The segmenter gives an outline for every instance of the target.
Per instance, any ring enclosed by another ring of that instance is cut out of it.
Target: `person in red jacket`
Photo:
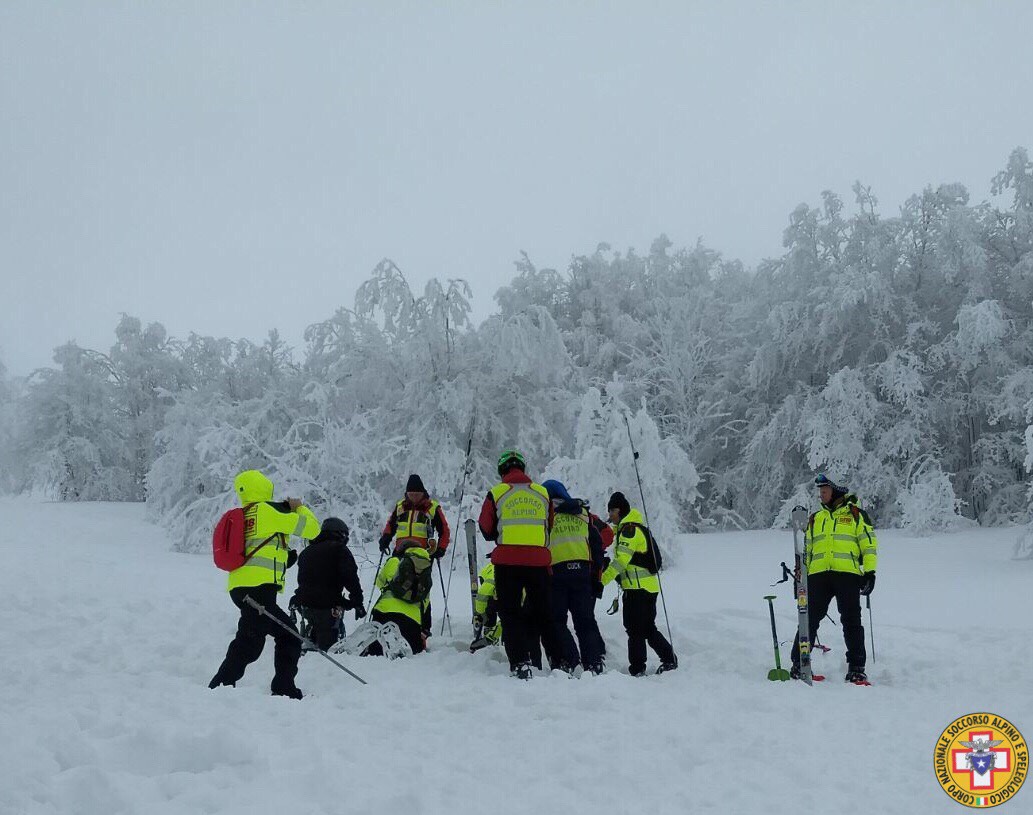
[[[385,555],[394,537],[395,541],[393,556],[397,557],[410,546],[416,545],[426,550],[432,559],[441,559],[450,543],[450,530],[440,503],[430,497],[419,474],[411,474],[408,479],[403,498],[396,503],[388,518],[379,541],[380,552]],[[422,628],[424,634],[430,637],[433,623],[431,606],[429,598],[425,605]],[[437,535],[435,544],[435,531]]]
[[[450,530],[440,503],[430,497],[419,474],[411,474],[408,479],[403,498],[395,504],[385,524],[379,542],[380,551],[385,554],[393,538],[398,537],[395,541],[395,555],[410,542],[416,542],[423,548],[430,550],[428,542],[437,532],[437,544],[430,556],[439,560],[444,554],[450,542]]]
[[[479,518],[480,531],[485,539],[497,543],[491,557],[494,566],[499,618],[503,625],[505,647],[513,676],[530,680],[532,666],[541,667],[540,640],[549,656],[557,653],[552,629],[548,590],[551,555],[548,547],[553,511],[547,490],[526,475],[524,457],[516,450],[505,450],[499,458],[498,472],[502,479],[485,497]]]

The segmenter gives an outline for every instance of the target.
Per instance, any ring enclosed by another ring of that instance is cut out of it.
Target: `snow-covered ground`
[[[796,622],[787,587],[769,588],[792,549],[788,531],[685,536],[678,564],[664,573],[665,593],[681,669],[665,677],[630,678],[620,618],[599,613],[611,665],[602,677],[543,675],[526,684],[510,678],[500,650],[465,654],[470,629],[464,558],[457,558],[451,605],[456,638],[432,638],[430,653],[405,661],[341,658],[370,683],[363,687],[314,653],[303,657],[298,683],[307,695],[302,702],[269,696],[272,644],[235,689],[207,690],[235,628],[237,613],[224,592],[224,577],[205,556],[172,553],[165,533],[144,520],[143,506],[117,504],[56,504],[3,498],[5,597],[0,643],[3,701],[0,723],[0,814],[55,813],[169,815],[205,813],[596,813],[944,813],[963,810],[938,788],[932,768],[933,745],[944,726],[963,713],[998,712],[1033,737],[1032,562],[1010,560],[1014,530],[986,530],[914,540],[891,530],[881,532],[879,581],[873,599],[877,659],[869,661],[870,689],[843,685],[843,646],[838,627],[825,621],[820,638],[834,649],[814,660],[830,681],[813,686],[766,681],[773,659],[765,594],[776,590],[780,637],[788,639]],[[1024,789],[1001,812],[1033,812],[1033,789]]]

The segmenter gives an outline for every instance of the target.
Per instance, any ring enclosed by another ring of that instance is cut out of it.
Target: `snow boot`
[[[288,698],[300,700],[304,698],[301,690],[297,688],[295,684],[291,683],[279,683],[274,680],[271,686],[271,694],[274,696],[283,696]]]
[[[530,663],[525,662],[518,665],[512,675],[521,680],[530,680],[532,677],[532,667]]]
[[[659,666],[656,672],[658,675],[678,669],[678,661],[676,657],[671,661],[664,662]]]
[[[859,685],[868,685],[870,683],[863,668],[849,668],[844,681],[847,682]]]

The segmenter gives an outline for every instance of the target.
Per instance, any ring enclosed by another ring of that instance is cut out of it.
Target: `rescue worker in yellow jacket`
[[[604,571],[601,578],[604,586],[618,578],[620,587],[623,591],[623,621],[628,637],[629,672],[634,676],[644,676],[646,671],[647,643],[662,661],[656,673],[671,671],[678,667],[678,661],[671,645],[656,626],[656,612],[657,598],[660,588],[657,565],[650,543],[651,537],[640,512],[632,508],[622,492],[614,492],[607,503],[610,522],[615,528],[613,559]]]
[[[398,553],[409,544],[415,543],[425,548],[432,559],[441,560],[450,543],[450,530],[443,509],[438,501],[431,498],[418,474],[411,474],[407,481],[403,498],[397,501],[390,513],[379,540],[379,549],[382,554],[386,553],[394,538],[394,554]],[[428,598],[423,621],[423,631],[426,636],[431,636],[433,621],[431,603]]]
[[[486,494],[479,517],[479,526],[484,540],[497,543],[490,557],[494,563],[499,615],[505,630],[503,641],[513,676],[524,680],[532,678],[532,668],[541,666],[540,642],[548,655],[556,653],[548,591],[549,572],[551,557],[548,545],[553,516],[553,509],[547,490],[526,475],[524,458],[519,451],[508,449],[500,454],[497,471],[502,480]]]
[[[414,654],[425,651],[426,643],[423,626],[432,584],[431,575],[432,552],[418,542],[404,543],[400,551],[388,558],[375,579],[375,586],[381,593],[370,614],[371,620],[377,623],[395,623]],[[367,648],[363,655],[383,655],[383,649],[377,641]]]
[[[489,561],[479,573],[479,584],[477,593],[474,599],[474,637],[470,647],[472,653],[484,647],[496,644],[501,640],[502,632],[502,623],[498,621],[497,606],[497,598],[495,582],[495,565]]]
[[[820,473],[815,480],[822,507],[810,516],[805,533],[805,564],[797,564],[797,569],[807,568],[810,641],[814,642],[820,622],[826,614],[832,599],[836,598],[845,642],[848,670],[844,680],[857,683],[866,683],[866,654],[860,597],[869,595],[874,588],[877,563],[877,541],[870,516],[858,506],[858,498],[845,487]],[[791,653],[793,664],[790,673],[793,678],[799,678],[799,643],[797,638]]]
[[[227,587],[232,601],[241,611],[237,631],[217,672],[209,684],[210,689],[225,685],[233,686],[243,675],[247,666],[257,660],[263,651],[266,636],[272,636],[275,644],[272,694],[301,699],[302,695],[295,682],[302,644],[297,638],[244,602],[247,597],[251,598],[290,629],[296,630],[287,613],[278,606],[275,598],[284,588],[286,570],[296,562],[298,554],[287,546],[291,535],[311,540],[319,534],[320,526],[314,514],[297,499],[273,502],[273,483],[259,471],[249,470],[239,474],[234,481],[235,492],[243,506],[246,550],[253,553],[244,565],[228,573]]]

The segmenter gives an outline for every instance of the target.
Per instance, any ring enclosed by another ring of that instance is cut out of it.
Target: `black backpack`
[[[663,561],[662,552],[651,531],[648,527],[637,523],[629,525],[642,531],[647,541],[647,549],[645,553],[636,552],[631,559],[631,564],[647,569],[655,574],[660,572],[663,567]]]
[[[431,561],[426,558],[416,558],[406,552],[398,554],[399,562],[398,570],[395,575],[385,586],[385,590],[391,593],[395,598],[411,603],[421,603],[429,597],[432,586],[432,580]]]

